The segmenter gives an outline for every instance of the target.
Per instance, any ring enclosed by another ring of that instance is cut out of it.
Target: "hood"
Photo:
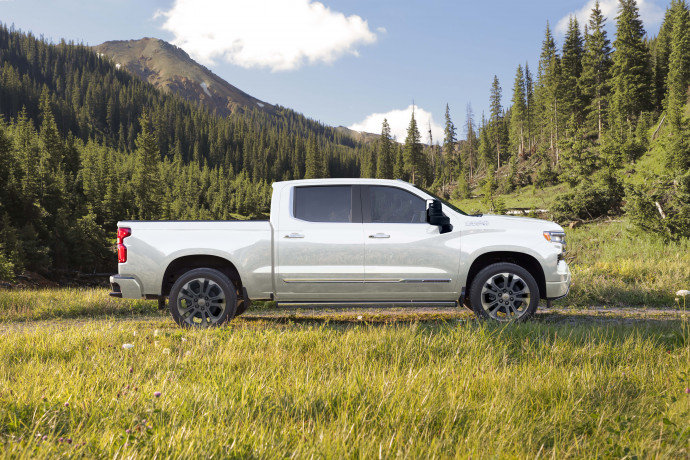
[[[561,226],[554,222],[534,218],[499,215],[484,215],[480,217],[469,216],[465,222],[466,226],[475,226],[488,228],[515,229],[533,229],[541,231],[564,231]]]

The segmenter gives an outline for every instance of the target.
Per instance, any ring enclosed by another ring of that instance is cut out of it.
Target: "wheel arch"
[[[484,268],[495,263],[505,262],[512,263],[521,267],[528,271],[535,279],[539,288],[540,298],[546,298],[546,283],[544,271],[542,266],[536,258],[528,254],[518,252],[506,251],[495,251],[482,254],[473,261],[468,272],[465,295],[469,296],[470,289],[473,281],[477,274]]]
[[[232,262],[222,257],[211,255],[190,255],[180,257],[170,262],[166,268],[163,276],[161,288],[161,296],[168,296],[173,285],[178,278],[190,270],[198,268],[210,268],[218,270],[226,276],[234,285],[238,292],[238,298],[243,297],[243,287],[241,278],[238,270]]]

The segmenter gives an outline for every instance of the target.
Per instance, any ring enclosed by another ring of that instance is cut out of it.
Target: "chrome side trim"
[[[420,278],[392,279],[373,279],[369,280],[359,279],[334,279],[304,278],[300,279],[284,278],[283,282],[287,284],[294,283],[382,283],[386,284],[391,283],[391,284],[404,283],[450,283],[452,279],[424,279]]]
[[[405,283],[450,283],[452,279],[403,279],[398,282]]]
[[[284,278],[283,282],[287,284],[294,283],[364,283],[364,279],[326,279],[312,278],[290,279]]]
[[[384,308],[407,307],[419,306],[422,307],[431,307],[454,308],[458,306],[457,302],[453,301],[411,301],[383,301],[361,302],[354,301],[350,302],[346,301],[322,302],[315,301],[311,302],[306,301],[304,302],[297,301],[277,302],[276,307],[310,307],[314,308],[325,307],[373,307]]]

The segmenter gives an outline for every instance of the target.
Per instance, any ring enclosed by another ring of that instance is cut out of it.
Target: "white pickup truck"
[[[571,275],[565,260],[565,233],[558,224],[538,219],[487,215],[469,215],[412,184],[397,180],[359,179],[316,179],[274,182],[270,221],[123,221],[118,223],[118,274],[110,277],[113,297],[166,299],[173,317],[181,326],[207,327],[220,324],[244,312],[251,300],[273,300],[280,306],[319,305],[342,306],[378,306],[387,305],[468,306],[479,316],[501,321],[525,320],[534,314],[540,299],[554,300],[568,294]]]

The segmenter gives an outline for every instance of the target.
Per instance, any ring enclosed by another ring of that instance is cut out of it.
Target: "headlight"
[[[564,232],[550,231],[546,231],[542,233],[544,237],[549,242],[561,244],[565,246],[566,243],[565,234]]]
[[[558,256],[558,260],[563,260],[565,256],[566,248],[566,241],[564,232],[552,231],[544,231],[543,234],[544,238],[548,241],[555,244],[559,244],[561,247],[561,251]]]

